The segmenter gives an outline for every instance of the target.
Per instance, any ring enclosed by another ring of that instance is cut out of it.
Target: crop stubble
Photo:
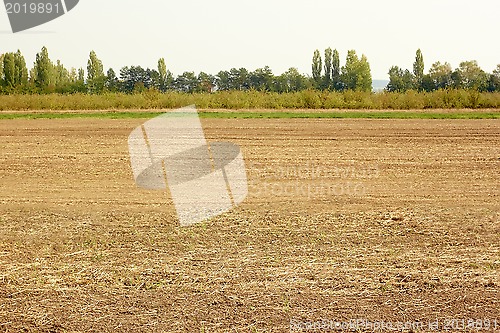
[[[192,228],[179,228],[168,194],[135,188],[129,164],[126,136],[142,120],[45,119],[0,121],[0,330],[61,332],[170,331],[287,331],[291,319],[304,321],[358,319],[397,321],[455,318],[500,319],[500,215],[500,122],[493,120],[330,120],[309,119],[279,120],[206,119],[202,120],[208,141],[230,141],[241,146],[245,158],[250,192],[243,204],[229,213]]]

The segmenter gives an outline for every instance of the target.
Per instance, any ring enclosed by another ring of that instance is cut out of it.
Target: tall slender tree
[[[13,89],[16,85],[16,73],[15,58],[14,54],[9,52],[4,55],[3,62],[4,84],[7,87]]]
[[[60,61],[61,60],[57,60],[55,67],[55,85],[60,89],[65,90],[71,81],[69,72]]]
[[[339,52],[335,49],[332,54],[332,85],[333,89],[338,91],[343,89],[342,88],[340,77],[340,69],[341,71],[340,63],[340,59]]]
[[[103,64],[101,60],[97,56],[93,49],[90,53],[88,62],[87,63],[87,83],[88,89],[90,93],[100,93],[103,91],[105,83],[105,77]]]
[[[160,58],[158,61],[159,84],[159,87],[160,91],[165,92],[169,87],[172,83],[173,79],[172,75],[169,70],[168,72],[166,65],[165,60],[164,58]]]
[[[424,68],[425,68],[423,55],[420,49],[419,48],[416,52],[416,56],[415,61],[413,65],[413,73],[415,80],[415,86],[418,90],[422,90],[422,82],[424,75]]]
[[[25,59],[20,50],[19,50],[14,54],[15,70],[15,74],[16,86],[20,87],[24,87],[27,85],[28,81],[28,70],[26,64]]]
[[[332,86],[332,76],[333,56],[333,52],[331,48],[327,48],[325,51],[324,70],[323,89],[330,89]]]
[[[370,65],[366,56],[363,54],[360,60],[360,66],[358,74],[357,86],[356,89],[359,90],[368,92],[373,90],[373,82],[372,78]]]
[[[43,46],[40,53],[37,53],[35,62],[34,66],[35,78],[35,84],[40,90],[45,91],[50,87],[48,86],[54,85],[54,67],[52,61],[50,60],[47,48]]]
[[[1,88],[4,84],[4,78],[3,63],[5,55],[4,54],[0,54],[0,86]]]
[[[321,84],[322,61],[321,56],[319,50],[315,50],[314,52],[312,64],[312,75],[314,83],[316,88],[319,88]]]
[[[78,71],[78,79],[76,80],[83,82],[84,84],[85,78],[85,72],[83,68],[79,68]]]

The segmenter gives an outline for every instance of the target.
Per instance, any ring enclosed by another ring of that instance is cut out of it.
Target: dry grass
[[[0,180],[0,331],[13,332],[253,332],[287,332],[291,319],[309,321],[322,319],[343,320],[361,318],[392,321],[455,318],[500,319],[500,253],[499,186],[499,122],[492,120],[465,121],[383,120],[203,120],[209,140],[228,140],[241,145],[246,159],[251,192],[245,202],[234,211],[192,228],[178,228],[174,209],[164,193],[139,190],[134,186],[128,163],[126,136],[142,120],[70,120],[16,120],[0,122]],[[364,192],[326,195],[320,191],[308,196],[292,187],[300,183],[317,189],[351,182],[362,183]],[[292,192],[279,196],[259,188],[278,188],[291,185]]]
[[[183,107],[192,104],[205,109],[339,109],[372,109],[379,110],[390,109],[401,110],[424,109],[471,109],[500,108],[500,92],[487,93],[470,90],[441,90],[430,92],[420,92],[410,91],[403,93],[346,91],[340,92],[334,92],[307,90],[297,92],[283,93],[252,91],[222,91],[214,93],[195,93],[191,94],[176,92],[161,93],[154,90],[133,94],[115,93],[107,93],[100,95],[95,95],[78,93],[72,94],[25,94],[0,95],[0,111],[9,110],[86,110],[167,109]]]

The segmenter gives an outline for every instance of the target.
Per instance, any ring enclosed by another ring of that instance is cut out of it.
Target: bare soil
[[[288,332],[298,322],[366,320],[371,321],[439,321],[438,331],[444,331],[449,320],[489,320],[500,328],[500,121],[494,120],[327,120],[323,119],[239,120],[207,119],[202,120],[208,141],[229,141],[240,145],[244,155],[249,183],[249,196],[239,207],[223,215],[190,228],[179,228],[175,210],[168,193],[138,189],[134,184],[128,155],[127,136],[142,120],[110,120],[88,119],[48,120],[0,120],[0,331],[11,332]],[[465,331],[459,321],[454,331]]]

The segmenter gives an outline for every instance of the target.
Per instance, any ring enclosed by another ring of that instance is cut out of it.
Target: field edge
[[[199,114],[201,118],[236,119],[295,119],[299,118],[306,119],[500,119],[500,109],[464,109],[458,110],[448,109],[426,110],[352,110],[328,109],[319,110],[307,109],[299,109],[295,110],[285,109],[279,111],[270,109],[250,110],[220,110],[200,109]],[[0,111],[0,120],[25,119],[59,119],[82,118],[113,119],[145,119],[152,118],[167,112],[171,111],[171,109],[160,110],[154,109],[149,110],[67,110],[35,111]]]

